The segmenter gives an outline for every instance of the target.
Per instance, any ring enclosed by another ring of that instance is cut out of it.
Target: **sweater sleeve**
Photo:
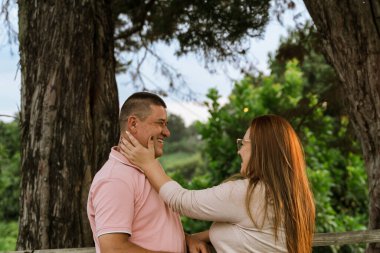
[[[238,222],[245,215],[241,212],[245,212],[244,203],[245,191],[244,182],[241,180],[224,183],[211,188],[200,190],[189,190],[182,188],[176,181],[169,181],[162,186],[159,193],[161,197],[169,206],[173,210],[185,216],[196,219],[220,222]]]

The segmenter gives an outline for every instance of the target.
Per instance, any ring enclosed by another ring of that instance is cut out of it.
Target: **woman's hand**
[[[122,138],[119,145],[120,151],[130,162],[139,167],[143,171],[153,187],[158,192],[163,184],[171,180],[165,173],[158,160],[155,159],[155,152],[154,147],[153,138],[149,138],[148,143],[148,148],[146,148],[139,143],[127,130],[126,133],[129,140]]]
[[[132,163],[137,166],[142,170],[145,172],[146,169],[150,167],[151,164],[155,163],[155,152],[154,148],[153,137],[149,138],[148,143],[148,148],[146,148],[139,143],[127,130],[126,132],[127,136],[129,140],[123,137],[122,137],[120,145],[119,143],[120,151],[131,163]]]

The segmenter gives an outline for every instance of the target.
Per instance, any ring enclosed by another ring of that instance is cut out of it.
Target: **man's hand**
[[[211,253],[211,251],[207,243],[204,241],[199,240],[194,237],[190,235],[187,234],[185,235],[187,248],[189,253]]]

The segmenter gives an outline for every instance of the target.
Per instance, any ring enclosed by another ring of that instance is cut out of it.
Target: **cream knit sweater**
[[[249,180],[245,179],[224,183],[214,187],[202,190],[189,190],[182,188],[176,181],[170,181],[162,186],[159,193],[166,203],[175,211],[182,215],[201,220],[214,221],[209,232],[211,242],[218,253],[247,252],[261,253],[278,252],[287,252],[285,235],[283,227],[280,231],[276,242],[273,232],[273,215],[272,206],[268,204],[268,213],[266,217],[264,214],[264,202],[265,192],[263,184],[258,184],[252,196],[250,205],[253,218],[255,219],[257,226],[251,221],[247,213],[245,203],[245,199]]]

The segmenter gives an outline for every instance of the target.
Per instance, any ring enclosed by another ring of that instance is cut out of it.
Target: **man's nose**
[[[163,129],[162,134],[166,137],[170,137],[170,132],[167,126],[166,125]]]

